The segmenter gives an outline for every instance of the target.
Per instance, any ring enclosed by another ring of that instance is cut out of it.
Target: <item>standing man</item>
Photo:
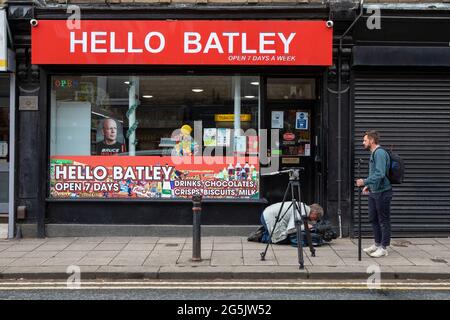
[[[371,151],[369,166],[369,176],[365,179],[357,179],[355,184],[359,187],[364,187],[363,194],[368,194],[369,221],[371,222],[374,234],[374,239],[375,243],[369,247],[362,250],[372,257],[377,258],[389,255],[387,249],[390,244],[391,233],[390,214],[390,204],[393,196],[391,184],[388,178],[390,163],[390,159],[389,155],[384,149],[380,148],[379,141],[379,133],[373,129],[364,133],[363,144],[364,148]]]
[[[107,118],[103,122],[102,130],[104,139],[97,143],[96,154],[104,156],[107,155],[116,155],[120,153],[125,152],[125,145],[117,141],[117,121],[111,118]]]

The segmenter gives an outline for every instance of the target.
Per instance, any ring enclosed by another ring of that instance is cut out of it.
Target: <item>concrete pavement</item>
[[[269,248],[265,261],[260,261],[260,252],[264,250],[265,244],[247,242],[246,237],[202,237],[202,262],[192,262],[192,238],[176,237],[102,237],[82,238],[59,238],[10,240],[0,240],[0,279],[68,279],[68,266],[80,267],[81,279],[243,279],[367,279],[374,270],[380,270],[382,279],[450,280],[450,238],[411,238],[393,239],[388,258],[373,259],[363,253],[362,262],[357,260],[357,239],[336,239],[330,244],[317,248],[316,257],[311,257],[309,249],[305,249],[305,270],[298,270],[297,248],[286,245],[274,245]],[[363,239],[363,245],[368,246],[372,241]]]

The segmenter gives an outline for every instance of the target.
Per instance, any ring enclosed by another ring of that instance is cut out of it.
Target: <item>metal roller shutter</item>
[[[354,102],[353,119],[354,139],[353,143],[354,175],[357,176],[357,159],[363,159],[361,170],[362,176],[367,176],[369,152],[362,149],[362,135],[368,128],[380,131],[382,145],[391,148],[404,159],[406,167],[405,181],[402,185],[394,186],[394,197],[392,202],[391,217],[393,236],[420,236],[450,233],[450,77],[443,75],[419,74],[365,74],[361,73],[354,76]],[[370,232],[371,228],[367,218],[367,196],[362,196],[363,233]],[[357,226],[358,203],[356,187],[353,194],[353,208],[354,226]]]

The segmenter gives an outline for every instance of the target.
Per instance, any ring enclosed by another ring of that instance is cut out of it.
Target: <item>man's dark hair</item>
[[[380,136],[378,132],[374,130],[369,130],[365,132],[364,135],[365,136],[367,135],[369,139],[373,139],[373,140],[375,144],[379,144],[379,142]]]

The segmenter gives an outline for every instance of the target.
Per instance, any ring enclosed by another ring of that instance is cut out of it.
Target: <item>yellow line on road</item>
[[[0,290],[79,290],[163,290],[431,290],[450,291],[450,283],[434,283],[426,282],[422,283],[418,282],[412,283],[392,282],[380,283],[378,287],[372,284],[369,286],[364,282],[327,283],[323,282],[309,283],[305,282],[293,283],[292,284],[280,282],[160,282],[157,281],[153,282],[81,282],[79,287],[76,287],[74,283],[69,283],[70,287],[64,282],[4,282],[0,283]]]
[[[366,285],[366,281],[342,282],[338,281],[334,282],[326,282],[304,281],[299,282],[285,281],[287,282],[271,281],[160,281],[156,280],[128,281],[85,281],[81,280],[82,285],[113,285],[117,286],[124,285],[130,285],[134,286],[141,285],[158,285],[160,286],[167,285],[171,286],[176,285],[210,285],[243,286],[247,285],[270,286],[297,286],[301,285],[314,286],[316,285],[321,286],[349,286]],[[445,286],[450,287],[450,282],[395,282],[381,281],[381,285],[388,286]],[[13,284],[18,285],[66,285],[67,281],[32,281],[24,282],[14,280],[16,281],[8,281],[0,282],[0,286]]]
[[[0,291],[7,291],[5,290],[14,291],[37,290],[288,290],[292,291],[297,290],[330,290],[334,291],[339,290],[349,290],[356,291],[354,290],[391,291],[420,291],[418,290],[427,291],[449,291],[450,289],[447,287],[389,287],[372,288],[362,287],[274,287],[270,288],[266,287],[203,287],[158,287],[154,286],[150,287],[132,287],[134,286],[126,287],[113,287],[115,286],[107,287],[102,286],[98,287],[85,287],[81,286],[80,288],[54,287],[1,287]]]

